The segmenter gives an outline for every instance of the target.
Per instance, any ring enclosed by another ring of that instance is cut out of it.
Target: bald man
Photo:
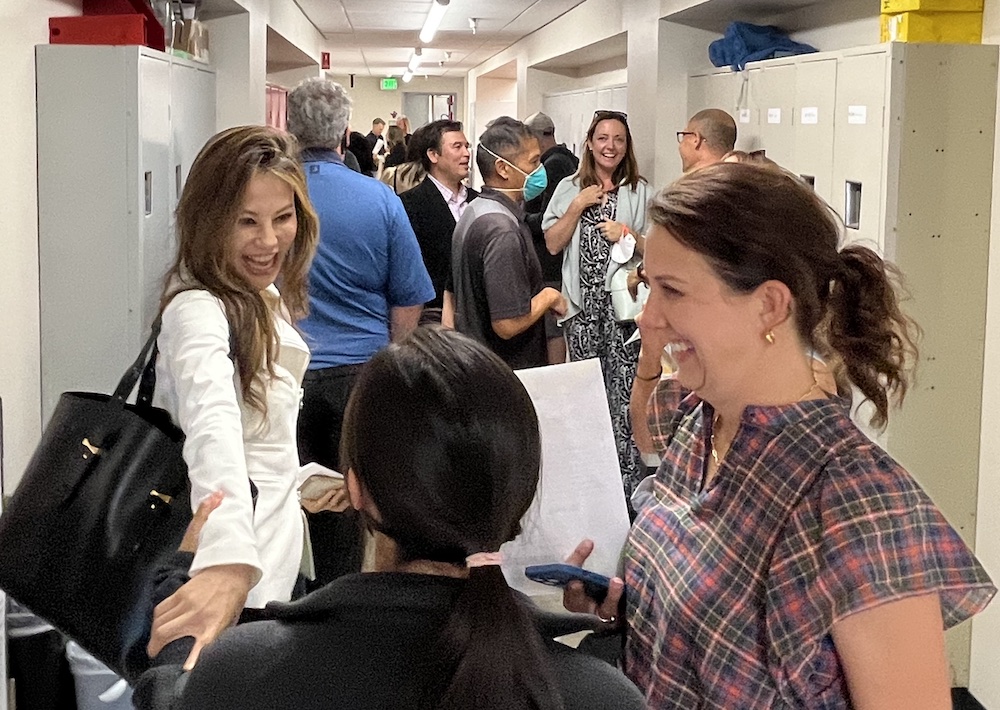
[[[691,117],[684,131],[678,131],[677,136],[683,172],[688,172],[695,169],[719,162],[725,154],[734,149],[737,135],[737,128],[733,117],[725,111],[713,108],[700,111]]]

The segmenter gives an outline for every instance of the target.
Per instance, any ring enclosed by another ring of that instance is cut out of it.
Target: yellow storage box
[[[965,12],[907,12],[896,14],[881,14],[881,41],[978,44],[982,42],[983,20],[983,13]]]
[[[917,11],[932,12],[982,12],[984,8],[984,0],[881,0],[881,14],[894,14]]]

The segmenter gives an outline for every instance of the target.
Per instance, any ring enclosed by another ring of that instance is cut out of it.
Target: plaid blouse
[[[662,381],[650,400],[650,429],[663,459],[653,486],[654,503],[640,511],[625,548],[628,629],[624,670],[644,693],[650,708],[850,708],[848,689],[830,634],[834,622],[886,602],[937,591],[946,629],[982,610],[996,591],[985,571],[912,477],[857,429],[849,417],[849,401],[841,399],[812,400],[779,407],[747,407],[734,440],[707,490],[700,490],[714,413],[710,405],[669,379]]]

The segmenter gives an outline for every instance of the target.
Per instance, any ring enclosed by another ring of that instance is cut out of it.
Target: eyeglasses
[[[685,136],[690,135],[699,135],[695,132],[689,131],[677,131],[676,134],[677,142],[680,143],[683,141]]]
[[[593,120],[597,121],[609,119],[617,119],[623,123],[627,123],[627,114],[623,112],[611,110],[599,110],[595,111]]]

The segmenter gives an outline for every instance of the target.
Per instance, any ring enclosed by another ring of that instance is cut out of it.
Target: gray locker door
[[[736,113],[739,99],[738,92],[737,75],[729,71],[710,75],[708,86],[708,101],[705,108],[718,108],[730,113],[736,120]]]
[[[794,149],[794,137],[792,127],[792,115],[796,86],[796,68],[793,64],[774,66],[767,66],[751,70],[750,81],[758,110],[759,124],[759,144],[766,152],[767,157],[784,166],[791,162]]]
[[[628,107],[627,98],[627,86],[618,86],[612,88],[611,109],[618,111],[626,112]]]
[[[884,239],[881,216],[884,167],[884,140],[886,135],[883,120],[886,92],[886,56],[884,52],[842,57],[838,60],[837,78],[832,195],[831,204],[846,222],[846,242],[862,241],[884,254]]]
[[[140,55],[139,70],[139,166],[141,225],[138,240],[129,244],[130,250],[138,249],[138,269],[132,273],[141,274],[141,278],[132,282],[138,293],[129,300],[129,317],[134,325],[132,332],[143,333],[150,325],[157,312],[163,276],[174,255],[171,231],[171,215],[174,209],[172,181],[170,111],[170,64],[163,59]]]
[[[566,95],[550,95],[543,97],[542,109],[552,120],[555,126],[555,137],[558,142],[566,144],[569,149],[575,152],[578,138],[572,129],[568,110],[566,106]]]
[[[737,125],[737,136],[736,149],[747,151],[761,149],[760,130],[760,112],[756,97],[758,89],[751,81],[750,70],[732,74],[731,89],[735,97],[733,115]]]
[[[689,116],[709,106],[709,93],[710,89],[711,75],[697,75],[688,77],[687,88],[687,115]],[[675,130],[681,130],[680,126]]]
[[[613,106],[613,90],[610,88],[603,88],[596,91],[596,109],[611,110],[616,110]]]
[[[820,61],[803,62],[797,65],[795,76],[795,103],[793,119],[793,159],[785,166],[812,184],[817,194],[830,203],[834,198],[832,186],[833,175],[834,127],[837,69],[837,59],[831,58]]]

